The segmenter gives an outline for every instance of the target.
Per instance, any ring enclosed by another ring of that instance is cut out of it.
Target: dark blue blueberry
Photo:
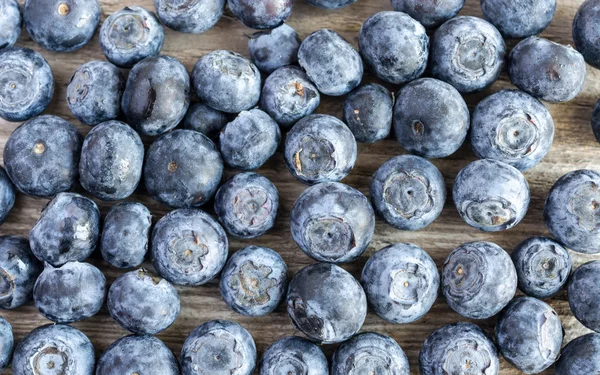
[[[33,295],[35,305],[43,316],[57,323],[70,323],[80,321],[96,315],[104,303],[106,295],[106,278],[99,269],[89,263],[69,262],[62,266],[55,268],[48,264],[38,278],[34,286]]]
[[[567,344],[563,349],[560,357],[555,366],[555,375],[570,375],[593,374],[600,372],[600,334],[596,333],[590,333],[577,338]]]
[[[142,269],[125,273],[115,280],[109,290],[107,300],[108,311],[113,319],[122,327],[127,330],[139,335],[148,334],[153,335],[163,331],[172,325],[178,317],[180,310],[180,299],[177,291],[171,283]]]
[[[470,16],[460,16],[451,19],[443,24],[435,33],[431,42],[430,60],[431,72],[434,77],[449,83],[462,93],[469,93],[483,90],[497,80],[505,65],[506,46],[499,31],[490,23],[482,19]]]
[[[129,68],[145,58],[159,55],[161,49],[164,41],[164,31],[162,26],[154,14],[142,7],[138,6],[129,6],[112,14],[105,20],[100,30],[100,44],[102,51],[108,60],[119,67]]]
[[[470,119],[469,110],[464,100],[460,94],[452,85],[433,78],[422,78],[405,85],[398,93],[394,110],[393,120],[396,137],[401,146],[408,151],[427,158],[441,158],[449,156],[458,150],[463,144],[470,126]]]
[[[13,185],[5,171],[4,168],[0,167],[0,224],[2,224],[6,219],[13,207],[15,202],[15,190]]]
[[[491,22],[500,32],[505,38],[523,38],[539,34],[547,28],[552,21],[556,8],[556,0],[535,0],[531,1],[517,2],[510,0],[481,0],[481,7],[485,18]]]
[[[455,180],[453,191],[453,200],[460,215],[466,223],[477,229],[488,232],[502,231],[512,228],[520,222],[527,212],[530,200],[530,193],[528,184],[522,173],[514,167],[496,160],[484,159],[472,162],[460,171]]]
[[[234,16],[247,26],[256,29],[271,29],[280,25],[291,16],[294,0],[263,0],[259,1],[253,0],[227,0],[227,5]]]
[[[395,340],[390,337],[378,333],[370,332],[366,332],[357,335],[340,346],[335,352],[332,358],[332,368],[331,375],[364,374],[381,374],[385,373],[397,375],[409,375],[410,371],[408,359],[404,352]]]
[[[239,238],[255,238],[265,233],[274,226],[279,208],[279,193],[274,184],[266,178],[256,173],[247,172],[237,174],[225,182],[216,193],[214,207],[215,212],[220,222],[228,233]]]
[[[600,0],[586,0],[580,7],[575,16],[572,29],[573,39],[576,49],[581,53],[588,64],[600,69],[600,26],[597,21],[600,17]]]
[[[487,319],[499,313],[511,300],[515,294],[517,286],[517,274],[509,254],[500,247],[494,243],[481,241],[465,243],[454,250],[445,260],[442,270],[442,290],[447,302],[450,307],[462,316],[473,319]]]
[[[320,344],[340,343],[347,340],[359,331],[363,324],[367,313],[367,302],[365,294],[359,282],[349,273],[340,267],[332,264],[318,263],[302,268],[294,277],[290,283],[287,296],[287,310],[294,326],[302,332],[311,340]]]
[[[19,3],[15,0],[0,0],[0,50],[9,47],[13,46],[16,42],[21,32],[22,26],[22,17]]]
[[[88,258],[96,247],[99,235],[100,225],[100,216],[97,205],[90,199],[75,193],[60,193],[45,206],[40,217],[30,231],[29,236],[31,250],[37,258],[56,267],[60,266],[68,262],[77,261],[81,262]]]
[[[101,8],[98,0],[26,0],[23,10],[23,18],[26,29],[33,40],[47,50],[58,52],[67,52],[76,50],[81,48],[91,40],[99,23],[101,14]]]
[[[12,326],[4,318],[0,316],[0,372],[4,371],[10,364],[12,357],[14,345],[14,339],[13,335]]]
[[[28,240],[22,237],[16,236],[0,236],[0,309],[14,309],[21,306],[33,299],[33,288],[36,280],[43,268],[41,263],[36,259],[30,249]]]
[[[149,147],[144,167],[144,179],[146,188],[153,198],[162,203],[174,207],[199,207],[212,198],[220,183],[223,171],[223,162],[220,154],[213,142],[201,133],[190,130],[176,130],[159,138]]]
[[[303,338],[295,336],[288,336],[277,341],[267,348],[259,364],[259,375],[288,375],[292,374],[313,375],[329,375],[329,372],[327,359],[321,349],[315,344]]]
[[[118,268],[132,268],[139,267],[144,260],[148,249],[150,228],[152,223],[152,216],[150,212],[143,204],[136,202],[123,202],[112,206],[104,219],[103,224],[100,247],[103,258],[111,265]]]
[[[331,9],[335,9],[344,7],[352,4],[356,2],[358,0],[306,0],[306,2],[314,6],[322,8]]]
[[[33,50],[17,47],[10,47],[0,51],[0,70],[4,73],[0,77],[0,117],[8,121],[18,122],[27,120],[40,114],[46,110],[54,94],[54,80],[51,68],[43,57]]]
[[[290,213],[290,229],[293,239],[305,254],[321,262],[341,263],[350,262],[363,254],[369,245],[375,230],[375,219],[374,212],[367,198],[359,191],[347,185],[336,182],[328,182],[315,185],[308,188],[300,195],[294,204]]]
[[[272,29],[255,33],[249,37],[248,45],[248,49],[252,62],[263,72],[269,74],[281,67],[298,63],[297,55],[301,42],[298,33],[286,23]]]
[[[466,0],[391,0],[394,10],[405,13],[418,21],[424,26],[429,29],[436,28],[446,21],[456,16],[463,7]]]
[[[183,120],[183,128],[200,132],[213,140],[218,138],[220,132],[229,121],[227,114],[217,110],[213,109],[205,104],[201,103],[192,103],[190,106]]]
[[[206,283],[213,279],[222,269],[228,256],[228,241],[225,231],[211,216],[200,210],[194,209],[180,209],[171,212],[161,218],[153,229],[151,243],[152,260],[155,268],[161,276],[178,285],[198,286]]]
[[[597,141],[600,142],[600,101],[599,99],[595,106],[593,111],[591,125],[592,123],[592,129],[596,138]]]
[[[327,95],[336,96],[340,96],[349,92],[358,86],[362,80],[363,72],[363,63],[360,54],[343,38],[335,31],[327,29],[322,29],[312,33],[302,42],[298,51],[298,60],[300,65],[306,72],[310,80],[314,82],[320,92]]]
[[[378,84],[372,83],[360,86],[348,95],[344,104],[343,114],[345,122],[353,133],[358,142],[373,143],[383,139],[389,135],[391,128],[394,99],[391,93],[384,87]]]
[[[600,261],[591,261],[577,268],[572,274],[568,284],[568,299],[570,308],[575,318],[581,322],[586,327],[600,333]]]
[[[523,40],[513,48],[509,56],[508,72],[510,79],[515,86],[537,98],[551,102],[567,102],[575,98],[583,89],[586,76],[586,66],[583,56],[574,49],[567,45],[563,45],[541,38],[533,36]]]
[[[196,93],[202,102],[217,110],[229,113],[238,113],[253,107],[258,103],[261,91],[261,77],[258,68],[248,59],[237,53],[224,50],[216,50],[201,57],[195,65],[192,72],[192,83]]]
[[[213,27],[222,16],[225,8],[226,0],[154,0],[155,9],[161,22],[171,29],[181,32],[199,34]]]

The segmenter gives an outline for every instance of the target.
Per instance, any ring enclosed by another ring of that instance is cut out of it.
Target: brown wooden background
[[[544,200],[554,181],[567,172],[582,168],[600,169],[600,146],[591,132],[590,120],[593,105],[600,96],[600,72],[589,67],[585,89],[573,102],[548,106],[556,124],[556,133],[553,147],[542,163],[525,174],[531,189],[531,204],[527,216],[517,227],[505,232],[492,234],[480,232],[470,227],[461,220],[449,196],[444,211],[437,221],[424,230],[413,232],[398,231],[378,219],[375,236],[368,252],[357,261],[343,266],[357,277],[369,254],[389,244],[397,242],[412,242],[424,248],[440,267],[450,251],[463,242],[477,240],[487,240],[495,242],[510,252],[517,243],[529,236],[547,234],[542,215]],[[219,318],[237,321],[249,330],[255,339],[260,356],[271,343],[286,335],[300,335],[291,325],[283,305],[273,314],[257,318],[244,317],[229,310],[220,297],[216,280],[205,286],[196,288],[178,288],[182,302],[181,314],[175,324],[159,336],[178,355],[185,338],[194,327],[208,320]],[[268,246],[279,252],[288,264],[291,276],[304,266],[313,262],[300,251],[293,241],[288,228],[289,214],[292,204],[305,187],[290,175],[283,162],[282,153],[278,152],[259,172],[273,181],[280,191],[281,203],[280,214],[275,228],[261,238],[245,241],[231,239],[231,252],[250,244]],[[244,35],[254,32],[235,20],[228,11],[214,28],[201,35],[181,34],[165,28],[166,37],[162,53],[178,57],[190,71],[199,57],[214,49],[228,49],[247,55],[247,39]],[[302,0],[297,0],[289,24],[297,30],[302,38],[320,28],[330,28],[339,32],[355,46],[361,24],[371,15],[381,10],[392,10],[389,0],[359,0],[349,7],[331,11],[311,7]],[[428,315],[416,323],[405,325],[390,325],[370,312],[362,331],[375,331],[393,336],[410,358],[411,374],[418,374],[418,352],[427,335],[444,324],[465,320],[448,307],[440,297]],[[55,97],[46,113],[60,116],[76,123],[84,135],[90,129],[76,122],[66,105],[65,92],[70,76],[79,65],[92,60],[103,59],[97,36],[81,50],[67,54],[54,53],[43,50],[32,42],[24,29],[17,45],[34,49],[42,54],[52,67],[56,83]],[[404,152],[394,139],[389,139],[373,145],[360,145],[356,167],[343,182],[359,189],[367,195],[370,177],[385,160]],[[13,234],[27,236],[46,201],[18,194],[15,207],[5,223],[0,228],[0,235]],[[89,336],[96,348],[98,356],[114,341],[127,333],[114,322],[104,307],[97,316],[73,325]],[[558,0],[557,12],[552,23],[542,36],[564,44],[572,44],[571,23],[577,9],[584,0]],[[0,312],[13,326],[17,342],[34,327],[49,323],[38,312],[32,303],[16,310]],[[454,177],[474,157],[467,143],[454,155],[446,159],[432,160],[444,175],[450,193]],[[563,291],[547,302],[559,313],[566,332],[565,343],[588,331],[572,317]],[[127,5],[140,5],[154,11],[152,0],[101,0],[102,19]],[[512,87],[505,72],[499,81],[482,93],[468,95],[466,99],[471,110],[483,97],[501,89]],[[153,201],[141,189],[129,199],[138,200],[150,207],[156,221],[170,209]],[[344,98],[323,98],[318,112],[340,116]],[[89,261],[101,268],[110,283],[123,272],[110,267],[96,252]],[[18,124],[0,120],[0,149]],[[481,16],[479,0],[468,0],[461,14]],[[476,322],[489,333],[493,333],[495,318]],[[572,254],[576,265],[598,257]],[[503,360],[501,374],[520,374]],[[111,204],[97,201],[104,216]],[[323,348],[329,357],[334,347]],[[516,42],[508,41],[509,48]],[[551,369],[543,374],[554,374]]]

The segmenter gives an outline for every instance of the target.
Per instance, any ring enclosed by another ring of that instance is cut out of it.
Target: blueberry
[[[322,29],[312,33],[302,42],[298,51],[298,60],[300,65],[306,72],[310,80],[314,82],[320,92],[327,95],[336,96],[340,96],[349,92],[358,86],[362,80],[363,72],[363,65],[362,60],[358,52],[343,38],[335,31],[327,29]]]
[[[256,347],[252,336],[240,325],[234,322],[222,320],[212,320],[200,325],[194,329],[186,339],[181,350],[180,361],[183,375],[199,375],[206,374],[223,375],[227,374],[244,375],[251,375],[256,365]]]
[[[310,184],[332,181],[339,181],[348,175],[354,166],[357,156],[357,147],[355,139],[349,128],[341,120],[329,115],[309,115],[296,123],[288,133],[285,142],[284,156],[286,165],[294,177],[303,183]]]
[[[113,319],[122,327],[127,330],[139,335],[148,334],[153,335],[163,331],[173,324],[180,312],[180,300],[177,290],[166,280],[152,274],[143,269],[125,273],[115,280],[109,290],[107,300],[108,311]]]
[[[600,261],[590,261],[577,268],[572,274],[568,284],[568,299],[570,308],[575,318],[581,322],[585,327],[600,333],[600,312],[599,308],[600,294]]]
[[[10,365],[12,357],[14,345],[14,339],[13,335],[12,326],[4,318],[0,316],[0,372],[5,370]]]
[[[262,91],[260,105],[275,121],[284,128],[290,128],[298,121],[314,112],[320,104],[320,95],[316,86],[300,68],[293,66],[286,66],[278,69],[271,73],[265,81]]]
[[[439,80],[430,78],[422,78],[409,83],[402,88],[398,93],[394,110],[393,120],[396,137],[401,146],[408,151],[427,158],[441,158],[449,156],[458,150],[463,144],[470,126],[470,119],[469,110],[464,100],[458,91],[451,85]]]
[[[568,251],[557,242],[547,237],[530,237],[519,244],[514,250],[511,255],[516,269],[518,280],[518,286],[521,291],[528,295],[541,299],[550,297],[558,292],[567,281],[570,272],[572,264]]]
[[[222,269],[228,256],[228,241],[225,231],[211,216],[200,210],[194,209],[180,209],[171,212],[161,218],[153,229],[151,241],[152,260],[155,268],[161,276],[178,285],[198,286],[206,283],[213,279]]]
[[[469,93],[483,90],[497,80],[504,67],[506,47],[501,35],[493,25],[482,19],[470,16],[460,16],[451,19],[443,24],[435,33],[431,43],[430,60],[431,72],[434,77],[449,83],[462,93]]]
[[[399,84],[411,81],[422,75],[427,65],[429,50],[429,39],[423,26],[418,22],[405,13],[392,11],[383,11],[375,14],[365,21],[360,30],[358,39],[360,52],[367,66],[383,81],[394,84]]]
[[[43,268],[41,264],[34,256],[30,249],[28,240],[22,237],[16,236],[0,236],[0,309],[14,309],[21,306],[33,299],[33,288],[36,280]]]
[[[294,0],[263,0],[259,1],[253,0],[227,0],[227,4],[231,12],[245,25],[251,28],[258,29],[271,29],[280,25],[291,16]]]
[[[496,26],[503,36],[507,38],[523,38],[539,34],[547,28],[552,21],[556,8],[556,0],[537,0],[522,2],[516,2],[509,0],[481,0],[481,5],[483,13],[486,19]]]
[[[340,267],[332,264],[318,263],[302,268],[294,277],[290,283],[287,296],[287,310],[294,326],[304,333],[312,341],[322,344],[340,343],[347,340],[359,331],[363,324],[367,313],[367,303],[365,293],[357,280],[349,273]]]
[[[190,106],[183,120],[183,128],[200,132],[213,140],[218,138],[220,132],[229,121],[227,114],[217,110],[213,109],[205,104],[201,103],[192,103]]]
[[[442,212],[446,199],[446,189],[443,177],[437,168],[430,162],[417,156],[409,155],[400,155],[385,162],[375,173],[371,182],[370,189],[371,201],[376,212],[389,224],[396,228],[403,230],[418,230],[427,226],[437,219]]]
[[[466,0],[395,0],[391,0],[394,10],[405,13],[421,23],[425,27],[429,29],[436,28],[446,21],[456,16],[463,7]]]
[[[359,191],[347,185],[336,182],[329,182],[315,185],[305,190],[298,198],[294,204],[290,213],[290,228],[293,239],[305,254],[321,262],[342,263],[349,262],[361,256],[366,250],[372,238],[375,228],[375,218],[373,210],[367,198]]]
[[[5,221],[13,207],[15,202],[15,190],[13,185],[5,171],[4,168],[0,167],[0,225]]]
[[[248,316],[262,316],[273,312],[278,306],[286,294],[287,282],[287,266],[279,254],[273,250],[268,248],[255,246],[248,246],[239,250],[230,257],[222,271],[220,279],[220,289],[223,299],[227,305],[237,313]]]
[[[600,28],[597,21],[600,16],[600,1],[596,0],[587,0],[579,8],[573,21],[572,33],[574,43],[576,48],[583,56],[587,63],[596,68],[600,68]]]
[[[58,117],[46,115],[29,120],[17,128],[8,139],[4,148],[3,158],[7,174],[17,189],[26,194],[36,197],[52,197],[61,192],[70,190],[78,178],[78,167],[82,142],[82,138],[74,125]]]
[[[560,357],[555,366],[555,371],[556,375],[569,375],[592,374],[600,372],[600,334],[596,333],[590,333],[577,338],[567,344],[563,349]]]
[[[238,113],[253,107],[259,102],[261,87],[261,77],[258,68],[248,59],[237,53],[224,50],[217,50],[202,56],[195,65],[192,72],[192,83],[196,93],[202,102],[217,110],[229,113]]]
[[[453,191],[453,200],[460,215],[466,223],[477,229],[488,232],[502,231],[512,228],[522,220],[528,209],[530,198],[528,183],[522,173],[512,166],[496,160],[485,159],[472,162],[460,171],[455,180]]]
[[[100,44],[102,51],[108,60],[119,67],[129,68],[145,58],[159,55],[161,49],[164,41],[164,29],[154,14],[142,7],[138,6],[128,6],[123,9],[112,14],[105,20],[100,30]]]
[[[419,357],[420,371],[421,375],[474,374],[498,375],[500,366],[498,352],[492,340],[477,326],[471,323],[459,322],[452,324],[446,325],[434,331],[426,340],[421,349]]]
[[[250,109],[252,110],[242,112],[231,122],[226,125],[220,133],[219,142],[221,154],[224,161],[229,167],[244,170],[254,170],[260,167],[274,154],[277,149],[281,139],[281,134],[278,124],[266,113],[259,109]]]
[[[600,101],[599,99],[595,106],[593,111],[591,125],[592,123],[592,129],[596,138],[597,141],[600,142]]]
[[[132,268],[139,267],[144,260],[148,249],[150,228],[152,221],[152,216],[150,212],[143,204],[136,202],[122,202],[111,207],[104,220],[103,224],[100,247],[103,258],[111,265],[118,268]]]
[[[98,240],[100,216],[97,205],[91,200],[76,193],[59,193],[55,198],[51,200],[43,210],[40,217],[30,231],[29,238],[32,252],[37,258],[56,267],[72,261],[82,261],[88,258],[95,248]]]
[[[155,9],[161,22],[171,29],[181,32],[199,34],[213,27],[222,16],[225,8],[226,0],[186,0],[182,1],[170,0],[154,0]]]
[[[275,224],[279,206],[279,193],[274,184],[266,178],[256,173],[247,172],[237,174],[225,182],[218,190],[215,197],[214,209],[220,222],[228,233],[238,238],[256,238],[270,230]]]
[[[567,102],[575,98],[583,89],[586,76],[586,66],[583,56],[574,49],[569,46],[559,44],[552,41],[534,36],[526,39],[517,44],[512,50],[509,56],[508,72],[510,79],[515,86],[537,98],[552,102]]]
[[[442,270],[442,290],[447,302],[450,307],[462,316],[473,319],[486,319],[497,314],[508,304],[515,294],[517,286],[517,276],[515,268],[509,255],[500,247],[494,243],[481,241],[465,243],[452,251],[445,261]]]
[[[13,46],[16,42],[21,32],[22,26],[22,17],[19,3],[15,0],[0,0],[0,50],[9,47]]]
[[[33,50],[17,47],[11,47],[0,50],[0,68],[3,72],[0,82],[0,117],[8,121],[17,122],[27,120],[44,112],[50,103],[54,93],[54,80],[51,68],[43,57]]]
[[[248,47],[251,61],[263,72],[269,74],[278,69],[284,66],[296,64],[298,60],[297,55],[301,42],[298,33],[286,23],[269,30],[257,32],[249,36]]]
[[[99,23],[101,14],[101,8],[98,0],[26,0],[23,10],[23,17],[25,26],[33,41],[50,51],[59,52],[70,52],[81,48],[91,40]]]
[[[328,375],[329,372],[327,359],[320,348],[315,344],[303,338],[294,336],[288,336],[277,341],[267,348],[263,355],[259,365],[259,375],[287,375],[292,374],[315,375]]]
[[[106,278],[99,269],[89,263],[69,262],[62,266],[55,268],[48,264],[38,278],[34,286],[33,295],[36,306],[44,317],[57,323],[70,323],[83,320],[96,315],[104,303],[106,295]]]
[[[344,7],[352,4],[356,2],[358,0],[307,0],[305,1],[311,5],[322,8],[331,9],[335,9]]]
[[[474,110],[471,125],[470,139],[474,154],[481,159],[492,159],[504,162],[522,171],[529,169],[538,164],[548,152],[552,144],[554,136],[554,122],[550,113],[542,103],[533,97],[519,90],[505,90],[495,93],[482,100]]]
[[[217,189],[223,173],[223,162],[220,154],[213,142],[201,133],[190,130],[175,130],[157,139],[148,150],[144,167],[144,179],[146,188],[152,197],[161,203],[174,207],[198,207],[206,203],[213,196]]]
[[[391,93],[384,87],[375,83],[371,83],[360,86],[351,92],[347,97],[344,104],[343,112],[344,120],[354,135],[358,142],[373,143],[383,139],[389,135],[391,128],[394,99]]]

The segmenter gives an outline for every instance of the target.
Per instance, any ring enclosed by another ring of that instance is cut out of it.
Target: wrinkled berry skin
[[[490,232],[502,231],[512,228],[520,222],[527,212],[530,200],[530,193],[528,184],[522,173],[512,166],[496,160],[485,159],[472,162],[460,171],[455,180],[453,191],[453,199],[458,212],[466,223],[473,227],[483,231]]]
[[[341,120],[329,115],[309,115],[296,123],[288,133],[285,142],[284,156],[285,162],[292,175],[305,184],[314,184],[324,182],[339,181],[348,175],[354,166],[357,156],[357,147],[355,139],[349,128]]]
[[[345,122],[352,132],[358,142],[369,143],[373,143],[383,139],[389,135],[391,128],[394,99],[391,93],[384,87],[375,83],[371,83],[360,86],[348,95],[344,104],[343,114]]]
[[[217,139],[221,130],[222,130],[229,121],[228,116],[223,112],[213,109],[205,104],[201,103],[192,103],[190,106],[183,120],[183,128],[185,129],[197,131],[203,134],[213,140]]]
[[[600,142],[600,99],[596,104],[593,111],[592,118],[592,129],[596,138],[597,141]]]
[[[193,209],[179,209],[171,212],[161,218],[154,227],[151,240],[152,261],[155,268],[162,277],[177,285],[198,286],[206,283],[213,279],[222,269],[228,256],[228,241],[225,231],[211,216],[201,210]]]
[[[14,205],[15,201],[15,189],[13,185],[5,171],[4,168],[0,167],[0,225],[4,222],[12,209]]]
[[[344,7],[352,4],[356,2],[358,0],[306,0],[306,2],[314,6],[322,8],[331,9],[336,9]]]
[[[14,345],[14,339],[13,335],[12,326],[2,317],[0,317],[0,371],[4,371],[10,364],[12,357]]]
[[[554,122],[550,113],[540,101],[522,91],[516,90],[505,90],[495,93],[482,100],[476,107],[472,117],[470,139],[474,154],[481,159],[492,159],[504,162],[522,171],[528,170],[539,163],[548,152],[552,144],[554,136]]]
[[[516,269],[518,280],[518,287],[524,293],[535,298],[542,299],[550,297],[558,292],[567,281],[571,270],[572,264],[568,251],[557,242],[550,238],[546,237],[531,237],[518,244],[513,251],[511,256]]]
[[[276,151],[281,139],[281,133],[278,124],[266,113],[259,109],[250,109],[252,110],[242,112],[231,122],[226,125],[220,133],[219,140],[220,151],[224,161],[229,167],[247,171],[256,169],[262,166]]]
[[[280,25],[290,16],[292,12],[293,0],[264,0],[260,1],[252,0],[227,0],[228,7],[233,14],[237,18],[248,27],[256,29],[271,29]]]
[[[506,47],[501,35],[493,25],[482,19],[470,16],[460,16],[451,19],[438,28],[431,41],[430,60],[431,71],[433,76],[452,85],[461,93],[470,93],[480,91],[495,82],[504,68],[505,62]]]
[[[297,55],[301,42],[299,35],[293,28],[285,23],[270,30],[257,32],[249,37],[248,45],[248,49],[251,61],[264,73],[269,74],[284,66],[296,64],[298,60]]]
[[[12,47],[16,42],[21,32],[22,26],[22,17],[19,3],[15,0],[0,0],[0,50],[8,47]],[[1,365],[0,369],[2,369]]]
[[[573,40],[576,48],[583,56],[587,63],[600,70],[600,27],[597,21],[600,16],[600,1],[596,0],[588,0],[583,3],[578,10],[574,19],[572,29]]]
[[[256,348],[253,338],[247,330],[235,322],[223,320],[213,320],[202,324],[194,329],[186,339],[181,350],[180,361],[182,373],[187,375],[220,374],[251,375],[256,365]]]
[[[349,273],[340,267],[332,264],[324,263],[318,263],[302,268],[294,277],[290,283],[287,296],[287,310],[294,326],[304,333],[309,339],[319,344],[329,344],[342,342],[347,340],[359,331],[363,324],[367,313],[367,303],[365,293],[357,280]]]
[[[160,21],[168,27],[179,32],[198,34],[208,30],[216,24],[223,14],[225,8],[226,0],[207,0],[187,1],[181,2],[173,0],[154,0],[155,8]]]
[[[500,364],[498,352],[492,340],[476,325],[464,322],[459,322],[441,327],[428,336],[421,349],[419,357],[420,373],[424,375],[473,374],[498,375]]]
[[[43,268],[42,264],[36,259],[30,249],[28,240],[22,237],[16,236],[0,236],[0,309],[14,309],[23,305],[31,300],[33,296],[33,288],[36,280]]]
[[[391,0],[394,10],[405,13],[421,23],[426,28],[431,29],[436,28],[446,21],[456,16],[463,7],[465,0]]]
[[[35,305],[43,316],[52,321],[63,324],[80,321],[96,315],[104,303],[106,295],[106,278],[99,269],[89,263],[69,262],[62,266],[55,268],[48,264],[38,278],[34,286],[33,295]]]
[[[445,261],[442,270],[442,290],[448,304],[451,308],[464,317],[474,319],[487,319],[497,314],[508,304],[515,294],[517,286],[517,276],[515,268],[509,255],[500,247],[494,243],[481,241],[465,243],[454,250]]]
[[[146,58],[159,55],[161,49],[164,41],[164,29],[154,14],[142,7],[138,6],[128,6],[112,14],[104,21],[100,30],[100,45],[103,53],[109,61],[118,66],[124,68],[130,68],[140,61]]]
[[[376,374],[382,371],[390,374],[399,375],[410,375],[408,358],[398,344],[392,338],[378,333],[370,332],[365,332],[357,335],[341,345],[335,352],[332,358],[332,375],[345,375],[353,373]]]
[[[141,178],[144,159],[144,146],[140,137],[130,126],[119,121],[108,121],[95,126],[84,139],[79,166],[80,183],[82,187],[97,198],[108,201],[120,200],[128,197],[135,191]]]
[[[81,48],[91,40],[99,23],[101,14],[101,8],[98,0],[26,0],[23,10],[23,17],[25,26],[31,38],[45,49],[56,52],[70,52]]]
[[[267,348],[259,364],[259,375],[285,375],[294,374],[317,375],[328,375],[329,372],[327,359],[319,346],[303,338],[295,336],[288,336],[277,341]]]
[[[577,268],[572,274],[568,284],[568,297],[570,309],[575,317],[586,327],[600,333],[600,311],[597,306],[600,300],[600,261],[591,261]]]
[[[149,237],[152,220],[152,216],[150,212],[143,204],[136,202],[121,202],[111,207],[111,208],[104,219],[103,224],[100,247],[103,258],[111,265],[118,268],[132,268],[139,267],[143,262],[147,252],[149,244]]]
[[[47,205],[43,210],[40,217],[30,231],[29,236],[31,250],[37,258],[56,267],[72,261],[82,261],[88,258],[95,248],[99,237],[100,217],[97,205],[90,199],[75,193],[59,193]]]
[[[218,190],[215,197],[214,209],[219,221],[230,235],[241,238],[256,238],[270,230],[275,224],[279,206],[279,194],[275,185],[265,177],[253,172],[246,172],[237,174],[225,182]]]
[[[109,289],[107,301],[108,310],[112,318],[123,328],[138,335],[148,334],[153,335],[163,331],[173,324],[180,312],[180,300],[177,290],[167,281],[142,269],[125,273],[115,280]]]
[[[363,72],[363,63],[360,55],[350,44],[335,31],[327,29],[322,29],[312,33],[302,42],[298,51],[298,58],[299,64],[306,72],[311,81],[313,81],[321,93],[332,96],[341,96],[349,92],[358,86],[362,80]]]
[[[169,348],[158,338],[148,335],[139,336],[135,335],[131,335],[120,338],[109,346],[99,359],[97,365],[95,375],[112,375],[135,374],[162,375],[180,375],[178,362],[176,358]]]
[[[217,110],[228,113],[238,113],[253,107],[258,103],[261,91],[261,77],[258,68],[248,59],[237,53],[224,50],[217,50],[202,56],[195,65],[192,72],[192,83],[196,93],[202,102]]]
[[[469,110],[462,96],[452,85],[433,78],[423,78],[411,82],[404,86],[398,93],[393,116],[394,128],[397,140],[403,148],[410,152],[426,158],[441,158],[449,156],[458,150],[463,144],[470,126],[470,117]]]
[[[535,97],[550,102],[567,102],[575,98],[583,89],[586,76],[586,66],[583,56],[574,49],[567,45],[562,45],[543,38],[533,36],[522,41],[513,48],[509,56],[508,71],[510,79],[515,86]]]
[[[600,334],[596,333],[590,333],[577,338],[570,342],[564,347],[560,356],[555,366],[555,371],[556,375],[568,375],[591,374],[600,372]]]
[[[365,21],[359,32],[359,50],[367,66],[383,81],[394,84],[400,84],[414,80],[423,74],[427,64],[429,52],[429,39],[423,26],[418,22],[405,13],[393,11],[383,11],[375,14]]]
[[[201,133],[190,130],[175,130],[159,138],[149,147],[144,167],[144,179],[146,188],[152,197],[161,203],[174,207],[198,207],[210,200],[218,188],[223,172],[223,162],[220,154],[213,142]]]
[[[54,93],[54,80],[51,68],[45,59],[38,53],[30,49],[15,47],[11,47],[0,50],[0,70],[4,71],[0,82],[0,96],[3,100],[0,104],[0,117],[8,121],[16,122],[28,120],[44,112],[50,103]]]
[[[481,7],[485,18],[495,26],[505,38],[524,38],[539,34],[547,28],[552,21],[556,8],[556,0],[538,0],[519,2],[508,0],[481,0]]]

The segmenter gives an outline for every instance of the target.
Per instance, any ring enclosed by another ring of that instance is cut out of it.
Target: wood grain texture
[[[412,242],[424,248],[440,267],[449,252],[462,243],[475,240],[493,241],[510,252],[520,241],[530,236],[547,234],[542,215],[544,200],[554,181],[567,172],[583,168],[600,169],[600,146],[593,136],[590,123],[593,104],[600,96],[600,72],[589,67],[585,89],[577,98],[568,104],[547,104],[556,122],[556,134],[552,150],[540,164],[525,174],[531,189],[531,203],[528,214],[520,224],[509,231],[489,234],[477,231],[463,222],[449,198],[440,218],[424,230],[413,232],[398,231],[378,219],[374,238],[368,252],[358,260],[343,267],[357,276],[371,253],[391,243]],[[182,312],[175,324],[159,336],[178,355],[185,338],[195,326],[212,319],[230,319],[240,323],[254,335],[260,356],[271,343],[286,335],[301,335],[292,326],[283,307],[268,316],[257,318],[244,317],[230,311],[220,297],[217,282],[213,281],[208,285],[196,288],[178,288],[182,302]],[[282,153],[278,152],[259,172],[272,180],[280,191],[281,209],[275,228],[260,238],[247,241],[231,239],[231,252],[250,244],[268,246],[280,253],[289,266],[290,277],[301,268],[313,262],[300,251],[293,241],[288,227],[289,213],[294,201],[305,187],[293,178],[284,165]],[[247,34],[253,33],[227,12],[215,27],[201,35],[181,34],[165,28],[166,36],[162,53],[179,58],[190,71],[199,57],[214,49],[228,49],[247,55]],[[392,10],[389,0],[362,0],[344,9],[332,11],[312,7],[298,0],[289,24],[297,30],[302,38],[321,27],[335,29],[356,47],[360,26],[370,15],[383,10]],[[390,325],[370,312],[362,330],[379,332],[392,336],[407,353],[411,364],[411,374],[418,374],[418,353],[428,334],[445,324],[465,320],[450,309],[441,297],[429,313],[417,323],[405,325]],[[56,83],[55,97],[46,113],[61,116],[76,124],[84,135],[90,129],[78,123],[68,109],[65,99],[66,87],[71,75],[79,65],[92,60],[103,59],[97,36],[81,50],[67,54],[54,53],[43,50],[23,31],[17,45],[37,50],[46,58],[52,67]],[[360,145],[356,167],[343,182],[359,189],[367,195],[370,177],[383,162],[396,155],[405,153],[395,140],[388,139],[373,145]],[[12,234],[26,236],[47,200],[36,199],[19,194],[15,207],[7,220],[0,228],[0,235]],[[126,334],[110,317],[104,307],[97,316],[74,325],[90,337],[99,355],[115,340]],[[542,36],[561,43],[572,44],[571,23],[577,9],[584,0],[559,0],[554,21]],[[18,341],[33,328],[48,323],[38,312],[32,303],[20,309],[0,313],[12,324]],[[449,190],[458,171],[475,158],[467,144],[451,157],[433,161],[443,174]],[[548,301],[559,314],[566,332],[565,343],[588,331],[571,316],[564,291]],[[152,0],[134,0],[127,2],[116,0],[101,0],[102,19],[127,5],[140,5],[154,11]],[[483,92],[465,96],[470,110],[484,97],[501,89],[512,87],[505,72],[499,81]],[[147,205],[153,213],[155,222],[170,209],[151,200],[141,189],[129,200],[137,200]],[[341,116],[343,98],[324,97],[318,112]],[[108,266],[96,251],[90,262],[98,266],[111,282],[123,272]],[[0,148],[4,147],[7,138],[19,124],[0,121]],[[461,14],[482,16],[478,0],[468,0]],[[489,333],[493,333],[495,318],[476,322]],[[501,375],[521,374],[503,360]],[[587,260],[600,258],[572,253],[576,266]],[[98,200],[103,216],[111,205]],[[328,346],[323,349],[329,357],[335,348]],[[366,76],[364,81],[372,81],[372,77]],[[553,369],[542,374],[554,374]],[[210,204],[205,208],[212,213]],[[514,47],[514,40],[507,44]],[[227,171],[227,177],[235,172]]]

